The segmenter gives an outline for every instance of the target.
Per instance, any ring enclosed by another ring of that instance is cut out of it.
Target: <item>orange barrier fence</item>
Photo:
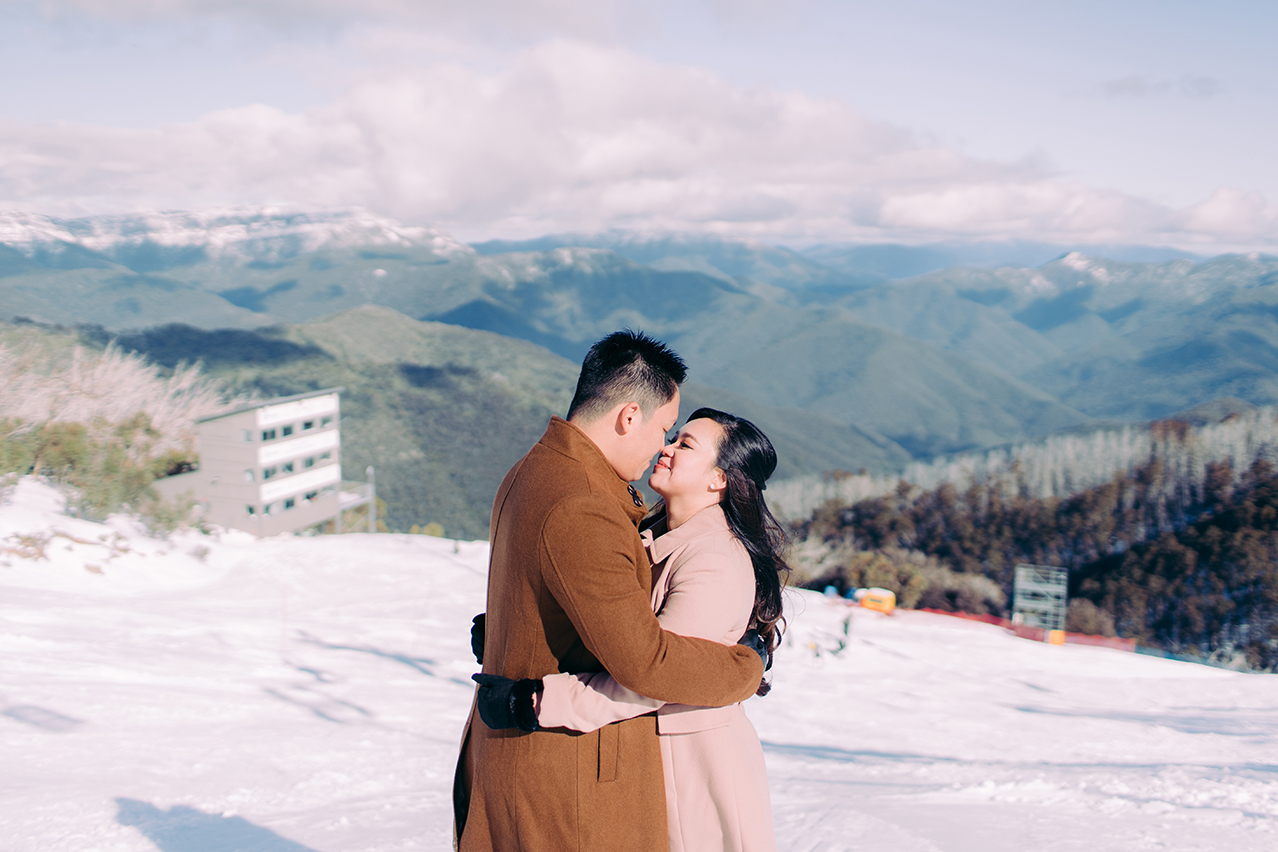
[[[1010,620],[1001,617],[985,614],[974,614],[962,612],[953,612],[930,608],[920,608],[915,611],[926,612],[939,615],[954,617],[966,620],[977,621],[998,626],[1007,627],[1011,624]]]
[[[990,624],[1002,627],[1012,632],[1019,637],[1041,642],[1049,642],[1053,644],[1073,644],[1106,647],[1127,652],[1135,652],[1137,647],[1136,640],[1116,637],[1106,637],[1060,631],[1051,631],[1041,628],[1013,624],[1010,619],[986,614],[975,614],[945,611],[931,608],[920,608],[919,611]]]
[[[1107,647],[1128,652],[1136,652],[1137,648],[1136,640],[1117,637],[1106,637],[1083,634],[1069,633],[1066,638],[1066,642],[1071,644],[1090,645],[1094,646]]]

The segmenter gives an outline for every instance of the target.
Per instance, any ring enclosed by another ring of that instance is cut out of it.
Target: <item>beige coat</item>
[[[679,852],[774,852],[775,844],[764,760],[759,740],[740,703],[720,708],[665,704],[629,691],[606,673],[580,675],[562,674],[546,678],[537,713],[540,725],[585,731],[656,709],[661,739],[670,851]],[[748,626],[754,605],[755,581],[749,554],[732,534],[719,505],[702,511],[670,533],[660,528],[644,534],[656,576],[651,602],[663,629],[733,645]]]
[[[588,437],[568,422],[554,417],[539,443],[508,473],[497,494],[492,517],[484,671],[512,678],[542,678],[558,672],[610,671],[619,682],[643,694],[686,704],[727,705],[753,694],[763,669],[753,650],[663,632],[651,609],[652,570],[636,526],[645,509]],[[664,852],[667,846],[661,749],[654,716],[634,718],[588,733],[490,731],[472,708],[462,742],[454,785],[455,831],[461,852],[496,850],[543,852],[637,850]]]

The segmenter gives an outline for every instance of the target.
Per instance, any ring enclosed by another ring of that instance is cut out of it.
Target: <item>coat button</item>
[[[628,485],[628,490],[636,507],[642,508],[644,505],[644,501],[642,495],[635,489],[633,485]]]

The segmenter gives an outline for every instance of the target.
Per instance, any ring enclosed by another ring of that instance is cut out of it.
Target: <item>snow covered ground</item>
[[[469,618],[483,607],[486,544],[394,535],[255,540],[239,533],[149,539],[125,518],[102,526],[64,516],[55,491],[25,479],[0,499],[0,850],[162,850],[166,852],[335,852],[449,849],[449,792],[456,746],[471,696]],[[748,705],[766,752],[781,850],[943,850],[957,852],[1112,850],[1272,850],[1278,847],[1278,680],[1081,646],[1052,647],[1014,638],[996,627],[908,611],[887,618],[806,593],[793,593],[790,637],[777,662],[773,694]]]

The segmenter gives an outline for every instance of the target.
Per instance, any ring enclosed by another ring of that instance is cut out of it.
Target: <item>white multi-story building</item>
[[[199,470],[159,480],[155,487],[166,499],[188,494],[204,507],[204,520],[264,536],[311,527],[334,519],[340,532],[340,512],[372,501],[371,487],[341,482],[339,387],[246,405],[198,421]]]

